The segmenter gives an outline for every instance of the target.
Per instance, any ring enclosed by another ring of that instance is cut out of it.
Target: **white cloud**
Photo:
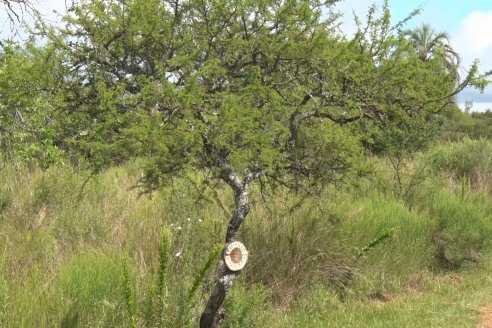
[[[472,63],[474,59],[479,59],[480,63],[480,71],[487,71],[492,69],[492,11],[488,12],[481,12],[475,11],[466,16],[460,24],[458,29],[451,34],[451,44],[455,50],[459,53],[462,58],[462,66],[464,71],[468,69]],[[491,108],[492,98],[492,87],[488,87],[481,95],[478,90],[468,89],[464,90],[458,97],[460,103],[470,100],[474,102],[473,110],[481,110],[487,108]]]
[[[492,53],[492,27],[492,11],[490,12],[473,12],[466,16],[455,33],[453,33],[452,40],[455,49],[463,56],[465,60],[471,61],[474,58],[486,58],[484,55],[488,52]],[[492,65],[492,58],[487,58],[490,62]]]

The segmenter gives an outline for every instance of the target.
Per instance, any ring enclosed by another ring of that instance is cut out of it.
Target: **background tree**
[[[421,25],[410,30],[406,30],[404,33],[412,43],[415,50],[421,60],[428,61],[439,56],[443,56],[446,63],[447,70],[458,78],[458,72],[460,61],[459,54],[453,50],[449,43],[449,36],[447,32],[436,32],[434,28],[429,24],[422,23]]]
[[[457,91],[454,80],[443,68],[443,61],[424,61],[410,50],[411,45],[390,26],[387,2],[380,17],[374,16],[374,8],[366,26],[350,41],[336,34],[337,18],[330,9],[334,1],[257,1],[195,0],[184,2],[165,0],[88,0],[71,7],[64,29],[48,29],[47,57],[60,61],[55,92],[57,109],[72,131],[69,143],[97,169],[137,156],[145,156],[150,161],[141,185],[152,191],[191,171],[200,173],[207,179],[229,187],[234,197],[234,206],[225,237],[226,244],[237,238],[240,227],[250,210],[249,196],[251,185],[257,181],[266,191],[281,186],[291,191],[314,192],[327,184],[342,181],[357,169],[358,157],[361,153],[357,137],[345,125],[354,122],[377,122],[383,126],[392,123],[395,128],[403,122],[425,122],[451,101]],[[220,261],[216,285],[201,319],[201,327],[212,327],[217,324],[219,308],[238,273],[229,271]],[[484,78],[477,75],[476,64],[460,87],[468,85],[484,85]]]
[[[31,41],[21,46],[12,42],[5,42],[3,52],[0,57],[0,147],[2,158],[5,162],[24,162],[45,168],[51,165],[63,163],[65,159],[64,152],[67,148],[64,141],[65,137],[64,132],[68,132],[60,123],[60,115],[56,115],[54,104],[57,100],[53,96],[53,90],[57,87],[54,83],[57,70],[60,66],[58,61],[48,56],[49,51],[44,48],[37,48]]]
[[[429,67],[428,74],[438,74],[442,82],[446,81],[449,92],[447,96],[448,101],[444,102],[433,111],[411,111],[412,115],[402,115],[402,110],[391,110],[391,119],[382,121],[362,122],[360,127],[363,132],[364,145],[373,153],[383,155],[387,157],[394,176],[396,196],[401,197],[406,201],[410,199],[415,187],[418,183],[419,177],[413,174],[409,175],[406,173],[412,171],[408,165],[411,161],[415,153],[423,151],[437,139],[445,124],[445,118],[442,114],[453,110],[456,106],[454,102],[454,96],[473,80],[469,78],[474,74],[468,74],[460,84],[458,71],[460,60],[459,55],[450,47],[448,34],[444,32],[438,33],[428,24],[423,24],[413,29],[404,31],[401,36],[409,41],[408,56],[415,56]],[[446,88],[443,83],[442,87]],[[476,69],[476,65],[472,69]]]
[[[457,141],[465,138],[478,139],[484,138],[485,139],[492,139],[492,112],[489,110],[482,112],[463,112],[458,106],[451,108],[445,114],[446,118],[440,138],[443,141]]]

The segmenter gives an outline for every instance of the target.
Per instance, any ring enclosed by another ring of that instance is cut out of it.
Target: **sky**
[[[481,72],[492,70],[492,0],[389,0],[392,22],[396,23],[404,18],[416,8],[422,8],[421,14],[412,19],[408,24],[409,29],[424,23],[428,23],[438,32],[447,32],[450,37],[450,45],[462,58],[460,73],[463,77],[472,64],[473,60],[479,59]],[[373,3],[381,7],[383,0],[344,0],[337,5],[338,9],[344,16],[342,30],[349,35],[355,31],[355,26],[352,22],[353,10],[361,18],[365,17],[368,7]],[[466,101],[473,101],[472,111],[482,111],[486,109],[492,109],[492,86],[488,86],[483,93],[473,89],[466,89],[458,95],[458,101],[463,109]]]
[[[389,0],[391,10],[392,22],[396,23],[408,15],[413,9],[422,8],[421,14],[411,20],[408,24],[408,29],[427,22],[439,32],[447,32],[450,37],[450,45],[460,54],[462,61],[461,76],[466,75],[466,71],[471,65],[474,59],[479,59],[481,72],[492,70],[492,0]],[[344,22],[341,27],[343,32],[350,35],[356,30],[353,21],[353,11],[361,18],[365,17],[368,7],[373,3],[381,7],[383,0],[342,0],[336,5],[336,9],[342,13]],[[458,102],[463,106],[466,101],[473,101],[473,106],[472,110],[481,111],[492,107],[492,85],[481,94],[473,89],[466,89],[458,95]],[[33,0],[37,9],[41,12],[46,19],[55,22],[60,20],[53,10],[63,13],[67,2],[72,0]],[[0,6],[0,39],[8,37],[10,32],[9,26],[2,8]]]

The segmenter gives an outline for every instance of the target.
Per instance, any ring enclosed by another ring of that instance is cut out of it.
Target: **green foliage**
[[[221,327],[232,327],[236,328],[245,327],[259,327],[267,325],[267,321],[264,314],[270,311],[271,305],[268,298],[268,291],[262,285],[254,285],[247,288],[241,285],[235,285],[230,292],[230,296],[225,304],[225,308],[227,315]],[[261,313],[258,313],[258,309],[262,309]]]
[[[436,251],[437,266],[446,269],[461,269],[467,265],[479,263],[484,253],[489,251],[492,246],[489,236],[492,232],[492,207],[483,195],[476,195],[469,197],[468,201],[464,201],[463,198],[438,193],[430,199],[433,203],[429,210],[431,219],[436,220],[438,225],[436,231],[433,236],[433,241]]]
[[[374,6],[368,15],[367,26],[359,25],[355,37],[349,41],[337,34],[338,17],[330,10],[333,3],[303,1],[211,2],[191,1],[187,4],[154,0],[111,1],[91,0],[75,4],[65,18],[65,26],[61,28],[42,26],[48,38],[47,47],[55,60],[63,58],[64,71],[54,79],[61,87],[53,90],[61,106],[72,113],[62,116],[63,122],[76,133],[66,140],[71,152],[86,159],[95,171],[112,164],[120,164],[135,156],[144,156],[152,160],[142,181],[147,190],[155,190],[192,170],[200,170],[215,178],[224,177],[224,164],[238,176],[261,171],[262,184],[287,185],[296,189],[338,181],[356,172],[359,152],[353,130],[347,130],[346,123],[361,121],[359,134],[368,146],[405,152],[422,149],[428,143],[439,120],[436,116],[455,94],[455,80],[446,69],[446,55],[435,50],[431,58],[422,60],[410,42],[397,32],[407,20],[391,25],[388,2],[384,4],[380,15]],[[470,84],[481,85],[487,82],[474,65],[460,88]]]
[[[205,279],[207,274],[210,270],[215,262],[219,258],[224,247],[220,244],[216,244],[210,251],[208,257],[202,269],[196,274],[188,295],[187,302],[190,303],[193,299],[198,289],[203,283]]]
[[[32,41],[22,47],[16,44],[8,42],[3,48],[3,52],[0,56],[0,91],[2,95],[0,99],[0,149],[5,159],[37,164],[42,167],[64,164],[65,158],[61,128],[54,112],[57,97],[46,91],[53,89],[55,84],[53,75],[57,69],[58,62],[49,57],[50,50],[46,48],[37,48]]]
[[[123,271],[119,259],[114,255],[107,255],[95,253],[86,253],[78,256],[74,256],[69,262],[62,266],[60,273],[60,284],[68,301],[73,302],[80,316],[80,322],[84,325],[102,325],[121,324],[123,319],[122,315],[125,311],[123,284],[124,278]]]
[[[234,289],[225,326],[272,326],[267,315],[255,315],[257,309],[276,317],[271,307],[300,308],[290,326],[326,325],[321,308],[348,309],[338,299],[364,303],[368,296],[390,291],[401,294],[406,280],[434,268],[461,269],[482,260],[491,247],[487,237],[491,231],[489,205],[465,186],[489,184],[490,163],[487,140],[469,141],[434,149],[428,160],[433,169],[461,180],[461,198],[442,190],[429,198],[425,173],[410,197],[417,166],[413,154],[427,150],[444,122],[441,115],[467,85],[484,90],[489,73],[479,74],[476,62],[459,85],[449,66],[451,50],[442,41],[422,52],[400,32],[406,20],[391,26],[388,1],[379,13],[374,5],[352,39],[338,35],[338,16],[331,11],[334,1],[248,1],[88,0],[74,3],[60,28],[38,22],[39,33],[46,37],[46,45],[36,47],[34,37],[23,45],[8,43],[0,57],[0,151],[5,160],[23,163],[0,170],[0,235],[5,242],[0,254],[0,324],[4,326],[36,327],[69,326],[193,326],[205,301],[200,290],[209,291],[212,264],[220,252],[217,243],[227,227],[222,219],[233,199],[217,180],[222,180],[238,190],[256,179],[251,198],[254,222],[248,222],[242,236],[251,252],[251,261],[243,273],[244,283],[255,287]],[[361,144],[375,154],[386,156],[393,167],[396,184],[377,181],[380,185],[364,189],[366,163]],[[299,300],[304,289],[318,297],[310,311],[310,302]],[[91,175],[77,174],[68,164],[91,167]],[[154,193],[153,198],[137,197],[136,185]],[[341,322],[364,327],[348,311]],[[352,186],[339,183],[357,180],[359,189]],[[119,254],[128,254],[123,266]]]
[[[492,141],[485,139],[474,140],[467,138],[454,143],[444,144],[434,148],[427,156],[427,160],[435,171],[439,172],[448,176],[455,185],[459,185],[467,181],[475,188],[480,188],[487,191],[492,191]]]
[[[359,258],[362,257],[368,252],[375,247],[380,244],[385,240],[393,236],[394,232],[395,232],[394,228],[387,228],[382,232],[380,236],[376,237],[376,238],[366,245],[358,252],[356,256]]]
[[[471,113],[463,112],[458,108],[451,108],[444,113],[446,118],[440,137],[441,140],[446,141],[457,141],[467,137],[473,139],[478,139],[482,138],[487,139],[492,139],[492,126],[490,123],[492,119],[492,112],[488,111],[482,112],[473,112]]]
[[[288,306],[315,284],[321,285],[331,290],[341,298],[364,298],[375,289],[388,290],[399,290],[406,279],[422,270],[430,269],[434,262],[432,235],[437,225],[423,212],[410,211],[399,201],[379,195],[379,191],[371,189],[362,197],[360,189],[352,195],[339,191],[325,192],[319,199],[311,197],[303,200],[302,205],[290,211],[297,201],[286,196],[277,198],[272,202],[276,205],[270,208],[257,205],[254,210],[252,220],[246,223],[241,236],[253,256],[244,274],[250,283],[261,283],[266,285],[276,302]],[[374,243],[377,243],[360,258],[361,250]],[[388,238],[392,230],[393,234]]]

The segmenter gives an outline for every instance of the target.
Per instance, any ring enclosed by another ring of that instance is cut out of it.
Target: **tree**
[[[383,9],[384,17],[370,19],[366,29],[360,29],[354,39],[347,40],[337,34],[337,18],[330,9],[335,1],[289,0],[285,1],[173,0],[86,0],[72,7],[62,30],[53,28],[48,32],[50,57],[59,58],[63,71],[58,92],[60,110],[77,117],[71,127],[75,132],[71,142],[98,168],[138,155],[147,157],[151,162],[142,183],[149,190],[157,189],[190,169],[229,187],[234,196],[234,206],[224,241],[228,243],[236,239],[241,225],[250,211],[249,193],[252,184],[258,183],[265,188],[281,185],[292,191],[311,192],[321,186],[343,180],[354,168],[360,153],[357,139],[346,126],[357,121],[389,122],[398,117],[408,120],[436,115],[455,95],[454,80],[441,69],[440,61],[424,61],[409,52],[409,43],[391,28],[387,3]],[[216,327],[219,310],[229,288],[239,273],[230,271],[220,260],[216,285],[200,321],[200,327]],[[461,86],[484,84],[484,78],[477,75],[476,64]]]
[[[439,55],[443,56],[446,63],[447,70],[454,75],[457,76],[460,62],[460,58],[457,52],[455,52],[449,44],[449,35],[445,32],[437,32],[428,24],[423,23],[423,24],[411,30],[406,30],[404,33],[412,43],[420,59],[424,61],[428,61]]]
[[[0,6],[2,6],[12,27],[16,24],[21,23],[23,19],[25,13],[31,14],[35,12],[35,10],[33,6],[33,2],[30,0],[0,0]]]
[[[51,92],[55,87],[53,77],[59,66],[59,61],[51,60],[47,55],[47,49],[36,47],[33,42],[28,42],[22,46],[13,42],[7,41],[3,47],[3,51],[0,55],[0,150],[4,160],[34,164],[43,168],[56,164],[62,163],[65,157],[63,152],[64,132],[55,117],[54,105],[56,101]]]

